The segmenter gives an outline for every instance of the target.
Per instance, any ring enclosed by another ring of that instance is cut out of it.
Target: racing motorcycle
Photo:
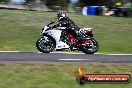
[[[82,34],[82,35],[81,39],[78,39],[74,34],[69,32],[65,30],[65,27],[58,27],[54,28],[52,25],[52,24],[56,23],[51,21],[49,24],[43,27],[41,32],[40,34],[40,38],[37,40],[36,45],[37,49],[41,52],[45,53],[49,53],[53,51],[54,50],[76,50],[81,51],[86,54],[93,54],[98,51],[99,47],[99,45],[97,41],[93,38],[92,29],[93,28],[83,28],[78,31]],[[72,45],[72,49],[71,47]]]

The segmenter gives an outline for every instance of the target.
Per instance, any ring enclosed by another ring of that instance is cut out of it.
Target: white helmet
[[[58,12],[57,15],[58,20],[60,21],[61,19],[66,17],[66,14],[63,12]]]

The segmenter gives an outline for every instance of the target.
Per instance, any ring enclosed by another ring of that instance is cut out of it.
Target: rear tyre
[[[91,45],[87,45],[81,46],[80,50],[84,53],[87,54],[93,54],[98,51],[99,47],[99,45],[97,41],[93,38],[90,38],[91,43],[92,41]]]
[[[45,36],[43,38],[39,38],[36,43],[36,46],[39,51],[45,53],[49,53],[53,51],[55,47],[55,44],[52,38]]]

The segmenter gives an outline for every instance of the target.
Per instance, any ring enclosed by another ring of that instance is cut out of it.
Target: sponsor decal
[[[76,76],[76,79],[77,83],[81,85],[84,84],[89,83],[87,84],[92,83],[106,83],[104,84],[109,83],[107,84],[112,83],[130,83],[131,79],[131,76],[128,74],[86,74],[86,72],[84,68],[81,67],[83,66],[79,66],[78,73],[79,71],[79,75]]]

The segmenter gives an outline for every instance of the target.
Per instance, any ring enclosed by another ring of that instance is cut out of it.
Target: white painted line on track
[[[104,54],[107,55],[132,55],[132,54]]]
[[[62,53],[62,54],[86,54],[81,52],[61,52],[61,51],[57,51],[57,52],[51,52],[51,53],[58,53],[59,54],[59,53]],[[102,55],[132,55],[132,54],[106,54],[106,53],[95,53],[95,54],[99,54],[100,55],[102,54]],[[24,51],[0,51],[0,53],[3,52],[3,53],[5,52],[6,53],[7,52],[7,53],[9,52],[9,53],[12,52],[12,53],[14,52],[14,53],[19,53],[19,52],[22,52],[23,53]],[[42,52],[33,52],[33,53],[42,53]],[[32,52],[32,51],[31,52]],[[89,55],[89,54],[88,55]]]
[[[88,59],[59,59],[57,60],[64,61],[83,61]]]
[[[68,54],[85,54],[83,53],[72,52],[50,52],[53,53],[57,53]]]
[[[1,52],[5,53],[4,52],[6,53],[7,52],[21,52],[19,51],[0,51]]]
[[[102,53],[94,53],[97,54],[108,55],[132,55],[132,54],[120,54],[116,53],[118,54],[114,54]]]
[[[71,52],[50,52],[52,53],[56,53],[69,54],[86,54],[84,53]],[[132,55],[132,54],[111,54],[99,53],[94,53],[97,54],[102,55],[100,54],[105,55]],[[90,55],[92,54],[88,54],[86,55]]]
[[[36,52],[39,53],[43,53],[41,52]]]
[[[49,52],[52,53],[56,53],[60,54],[58,53],[65,54],[83,54],[85,53],[81,53],[71,52]],[[39,53],[43,53],[41,52],[36,52]]]

